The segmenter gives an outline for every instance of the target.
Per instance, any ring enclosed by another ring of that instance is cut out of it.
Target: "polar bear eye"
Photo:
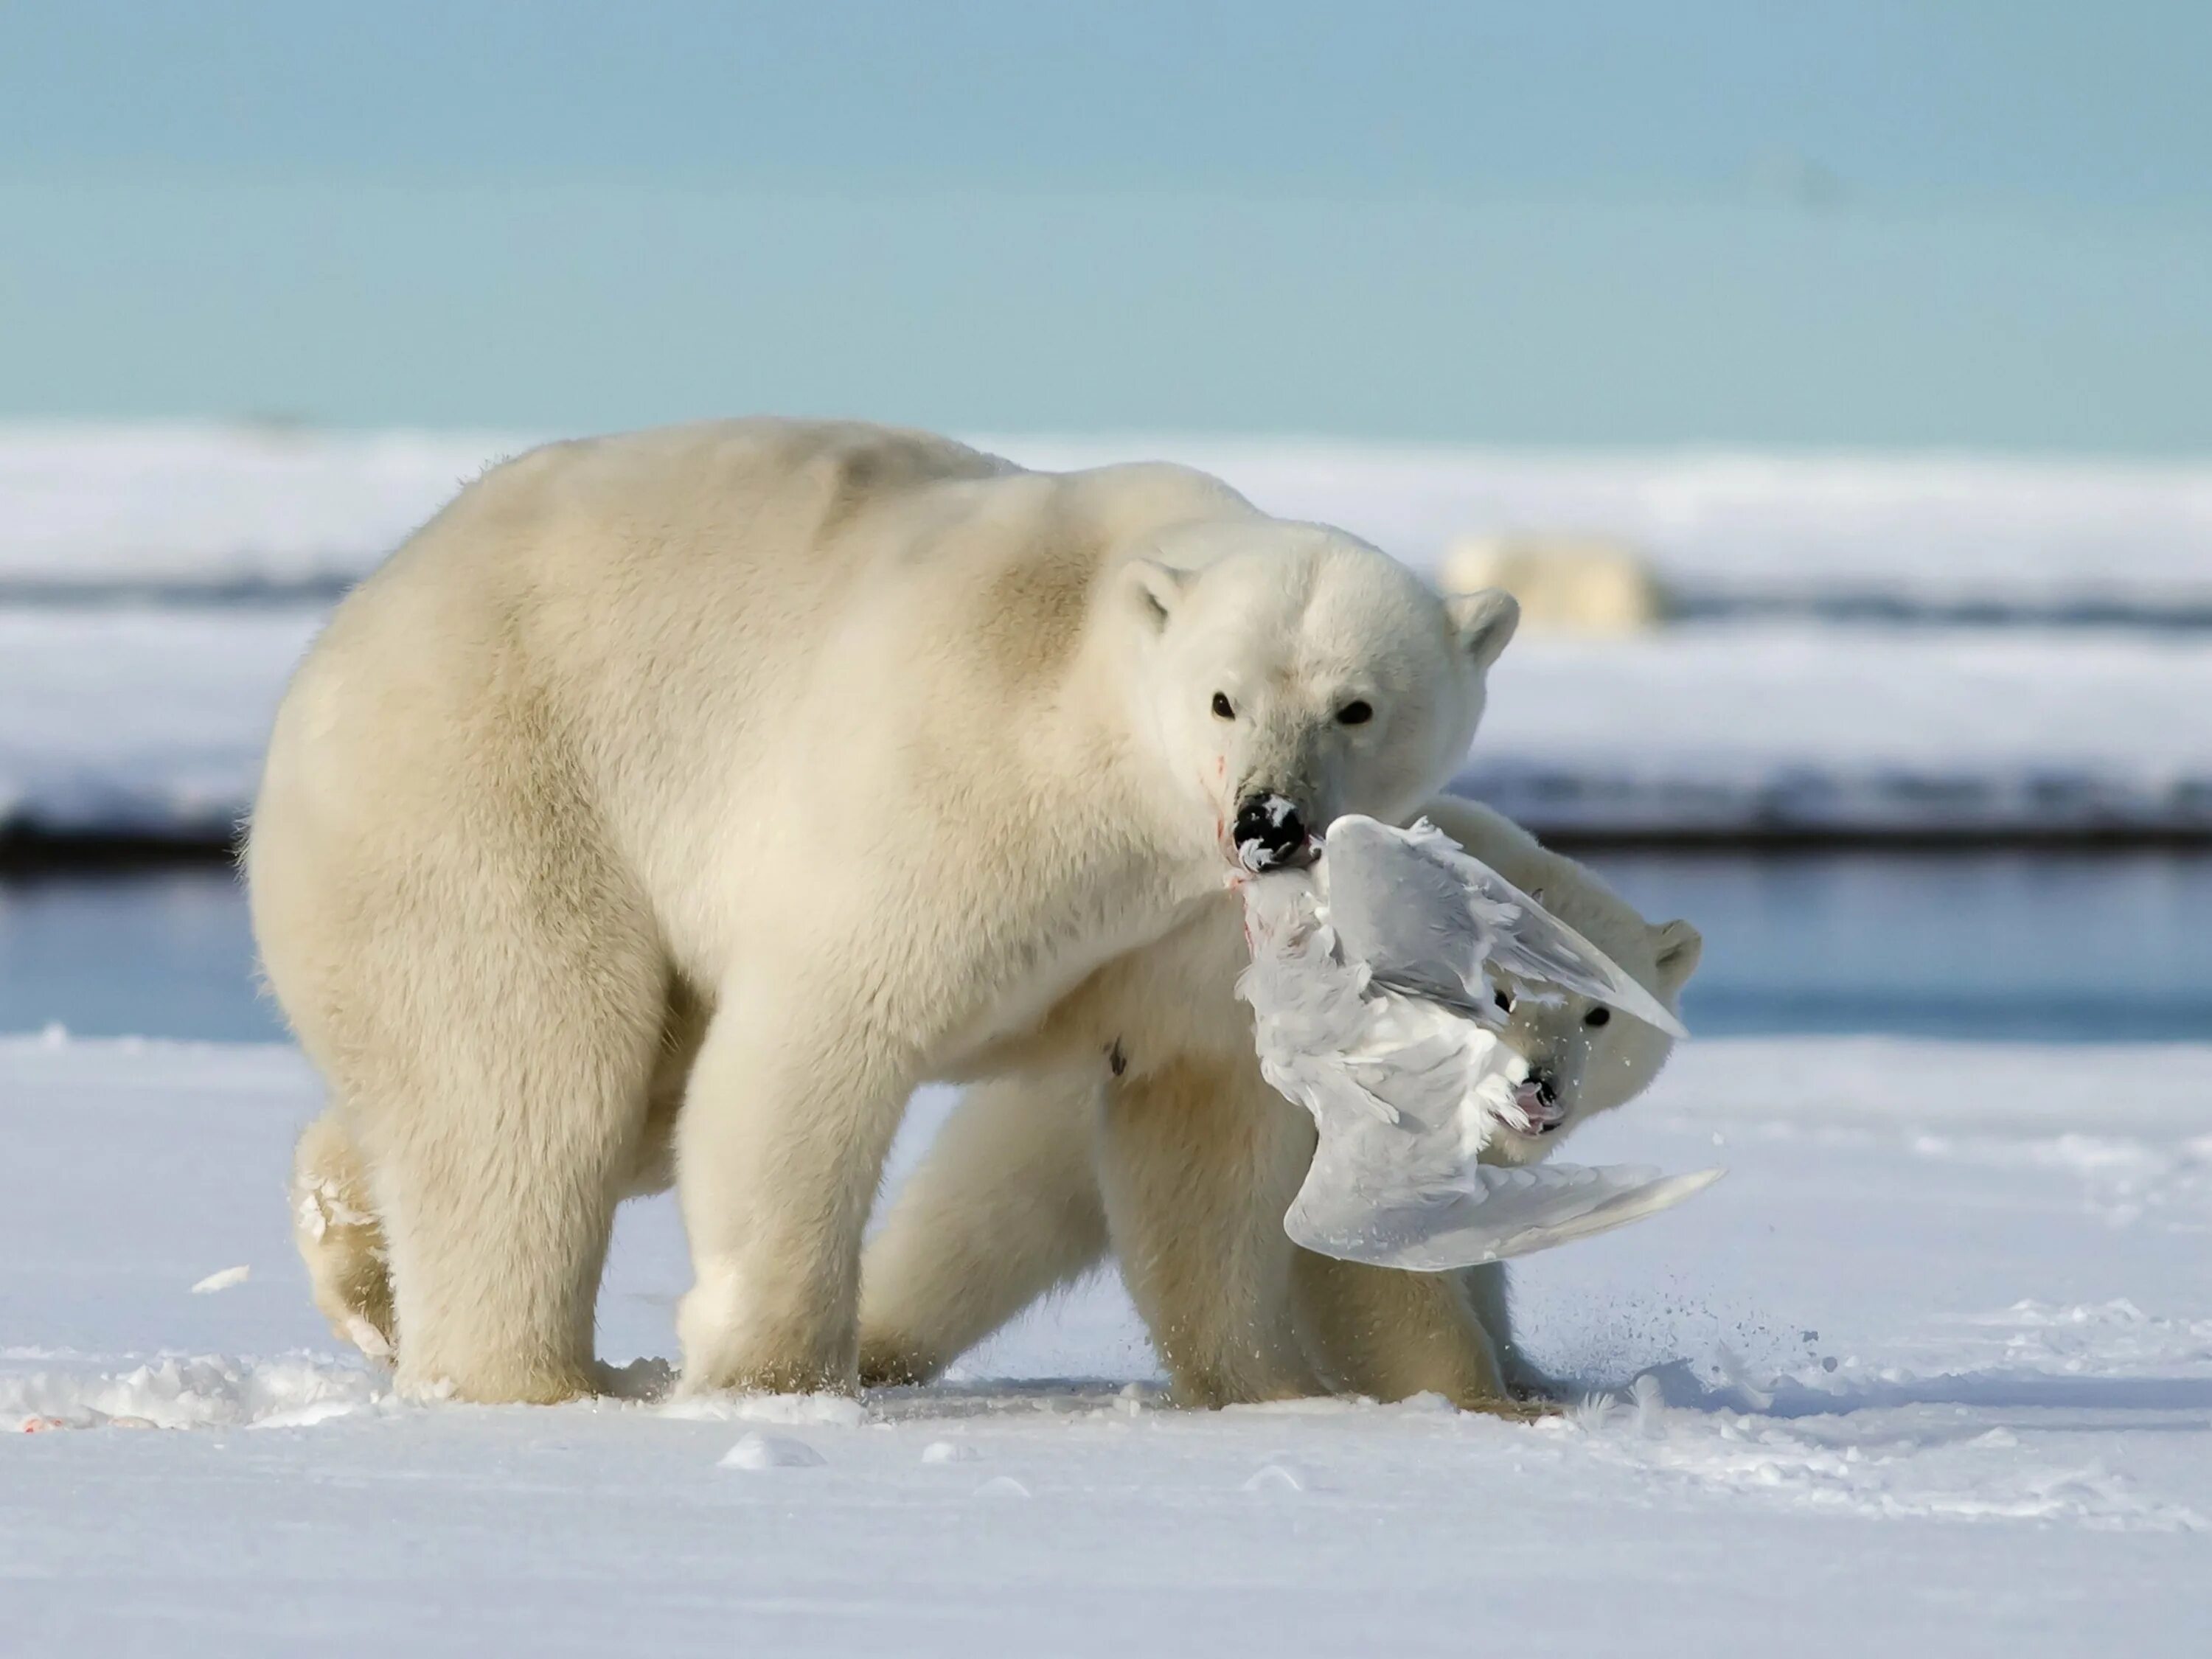
[[[1502,988],[1494,991],[1494,1000],[1497,1006],[1503,1012],[1510,1013],[1514,1006],[1512,996]]]
[[[1340,724],[1352,726],[1364,724],[1371,719],[1374,712],[1370,704],[1364,700],[1354,700],[1344,705],[1338,712],[1337,718]]]
[[[1230,700],[1224,693],[1216,691],[1212,699],[1212,713],[1218,718],[1224,720],[1234,720],[1235,710]]]
[[[1584,1024],[1589,1027],[1601,1027],[1608,1024],[1612,1014],[1610,1009],[1602,1006],[1593,1008],[1585,1017]]]

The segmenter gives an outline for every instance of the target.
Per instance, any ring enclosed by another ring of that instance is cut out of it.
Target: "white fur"
[[[1332,1261],[1292,1248],[1281,1224],[1314,1147],[1311,1121],[1266,1085],[1253,1049],[1250,1015],[1230,989],[1245,957],[1236,902],[1227,897],[1156,945],[1106,967],[1054,1012],[1064,1039],[1044,1064],[972,1088],[871,1246],[864,1267],[863,1374],[873,1380],[926,1379],[1050,1287],[1114,1252],[1181,1398],[1217,1405],[1341,1389],[1389,1399],[1433,1390],[1469,1406],[1511,1410],[1512,1393],[1541,1387],[1512,1350],[1503,1264],[1443,1276],[1401,1273]],[[1499,815],[1466,801],[1437,799],[1421,809],[1449,835],[1590,939],[1671,1008],[1697,963],[1700,940],[1686,922],[1651,927],[1581,865],[1546,850]],[[1516,1004],[1505,1037],[1536,1071],[1548,1073],[1569,1115],[1560,1129],[1540,1138],[1503,1131],[1485,1152],[1486,1161],[1527,1163],[1547,1154],[1579,1121],[1630,1099],[1656,1076],[1672,1047],[1667,1036],[1619,1013],[1592,1029],[1585,999]]]
[[[866,427],[754,420],[549,447],[497,469],[469,489],[343,602],[279,711],[246,854],[254,920],[270,982],[331,1091],[331,1111],[301,1145],[295,1213],[319,1301],[343,1333],[367,1322],[396,1352],[400,1387],[483,1400],[556,1400],[594,1388],[592,1309],[614,1205],[673,1176],[696,1270],[678,1318],[687,1388],[853,1386],[861,1231],[902,1105],[919,1080],[984,1072],[1031,1042],[1054,1003],[1104,963],[1153,943],[1218,898],[1236,803],[1257,790],[1288,796],[1316,823],[1342,809],[1400,814],[1455,765],[1480,717],[1483,678],[1516,615],[1502,594],[1443,603],[1381,554],[1335,531],[1268,520],[1211,477],[1166,465],[1035,475],[940,439]],[[1357,728],[1334,716],[1355,695],[1377,711]],[[1208,712],[1227,686],[1241,697],[1233,721]]]

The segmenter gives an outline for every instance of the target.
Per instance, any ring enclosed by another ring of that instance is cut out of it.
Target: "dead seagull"
[[[1675,1016],[1589,941],[1425,822],[1407,831],[1354,815],[1334,822],[1312,869],[1273,871],[1243,883],[1252,963],[1237,991],[1255,1009],[1258,1058],[1269,1084],[1315,1116],[1318,1149],[1285,1224],[1293,1241],[1324,1255],[1395,1267],[1438,1272],[1528,1253],[1612,1229],[1675,1205],[1719,1177],[1717,1168],[1672,1177],[1644,1167],[1485,1166],[1478,1157],[1528,1073],[1527,1062],[1503,1042],[1492,970],[1586,995],[1679,1036],[1687,1034]]]

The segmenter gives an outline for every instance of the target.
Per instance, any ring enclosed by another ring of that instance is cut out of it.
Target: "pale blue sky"
[[[2212,453],[2212,9],[2200,5],[1155,3],[446,4],[27,3],[0,3],[0,418],[288,414],[337,422],[483,423],[575,430],[757,408],[848,411],[971,429],[1246,431],[1556,444],[1756,443]]]

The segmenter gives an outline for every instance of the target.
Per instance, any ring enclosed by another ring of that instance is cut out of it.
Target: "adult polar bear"
[[[253,918],[268,978],[333,1099],[302,1146],[302,1170],[356,1169],[374,1213],[328,1218],[387,1248],[385,1316],[401,1387],[488,1401],[556,1401],[593,1389],[593,1304],[618,1200],[664,1182],[667,1123],[696,1279],[678,1313],[686,1388],[853,1386],[860,1241],[884,1158],[913,1086],[925,1079],[988,1074],[1093,969],[1165,935],[1218,894],[1243,836],[1289,856],[1339,811],[1402,817],[1459,763],[1480,717],[1485,676],[1518,614],[1502,593],[1442,601],[1382,554],[1333,529],[1274,521],[1206,476],[1161,465],[1037,474],[940,439],[863,426],[750,420],[549,447],[499,467],[468,489],[344,601],[292,682],[278,714],[246,852]],[[363,1284],[337,1285],[311,1252],[325,1311],[357,1320]]]

